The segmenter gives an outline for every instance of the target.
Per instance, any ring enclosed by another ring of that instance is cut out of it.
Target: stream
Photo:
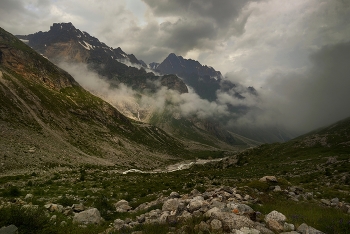
[[[149,171],[144,171],[136,169],[130,169],[123,172],[122,173],[122,174],[135,173],[151,173],[149,174],[156,173],[167,173],[182,170],[188,169],[194,165],[203,165],[210,162],[218,162],[224,160],[222,159],[226,159],[226,156],[225,158],[213,159],[207,160],[201,159],[195,160],[197,161],[186,162],[182,162],[167,166],[165,169],[157,169]]]

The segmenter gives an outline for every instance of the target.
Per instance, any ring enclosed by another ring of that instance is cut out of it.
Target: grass
[[[323,207],[318,204],[311,202],[296,202],[279,198],[280,199],[270,199],[264,202],[262,206],[253,206],[254,209],[264,214],[267,214],[275,209],[283,214],[287,217],[287,222],[293,224],[297,227],[303,223],[313,227],[326,233],[350,233],[350,219],[349,215],[342,212],[333,208]]]

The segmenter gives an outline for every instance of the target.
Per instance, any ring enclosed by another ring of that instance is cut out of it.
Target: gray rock
[[[75,212],[81,212],[85,210],[85,209],[84,205],[80,203],[81,204],[73,204],[72,206],[72,210]]]
[[[0,230],[0,234],[18,234],[18,228],[14,225],[10,225],[8,226],[2,227]]]
[[[327,199],[321,199],[321,201],[320,199],[321,203],[326,204],[324,205],[330,206],[331,204],[331,202]]]
[[[242,227],[244,228],[242,228],[239,230],[235,230],[235,233],[238,234],[260,234],[260,231],[256,229],[252,228]]]
[[[261,178],[260,177],[259,181],[264,182],[278,182],[276,177],[274,176],[265,176]]]
[[[273,234],[275,233],[261,224],[260,223],[256,223],[255,229],[259,231],[260,231],[261,234]]]
[[[56,214],[55,216],[54,214],[50,219],[51,222],[55,222],[57,218]]]
[[[197,229],[198,231],[205,232],[209,232],[209,230],[210,226],[206,223],[203,221],[202,220],[200,224],[198,224]]]
[[[228,206],[227,207],[231,209],[232,210],[237,210],[238,212],[237,214],[243,215],[248,214],[254,213],[254,210],[250,207],[248,205],[236,203],[230,203],[226,205]]]
[[[178,208],[180,203],[178,199],[176,198],[172,199],[170,199],[165,201],[162,207],[162,211],[176,211]]]
[[[225,227],[224,231],[231,231],[234,229],[239,229],[243,227],[252,227],[254,226],[254,222],[248,218],[244,216],[240,216],[233,213],[221,212],[219,212],[215,211],[211,213],[211,216],[212,218],[220,220],[222,222],[224,229]]]
[[[195,211],[195,210],[199,210],[202,206],[204,204],[203,200],[192,199],[188,206],[189,213],[190,211],[191,213]]]
[[[283,231],[284,227],[281,223],[276,220],[272,219],[268,219],[266,222],[268,228],[275,232],[279,233]]]
[[[307,225],[307,224],[304,223],[302,224],[297,228],[297,232],[301,233],[302,234],[324,234],[324,233],[312,227]]]
[[[330,203],[331,201],[331,206],[338,206],[339,203],[339,199],[338,198],[335,198],[331,199]]]
[[[223,209],[226,205],[226,203],[220,202],[215,200],[213,201],[212,202],[210,206],[210,208],[212,208],[216,207],[220,209]]]
[[[285,223],[284,222],[283,230],[284,232],[288,232],[293,231],[295,230],[295,226],[293,224]]]
[[[120,219],[116,219],[115,221],[114,219],[113,225],[116,231],[117,230],[121,230],[124,226],[125,225],[124,221]]]
[[[98,224],[102,221],[100,213],[97,208],[91,208],[93,209],[86,210],[79,213],[75,213],[74,217],[73,218],[73,222],[77,223],[86,224],[84,225],[91,224]]]
[[[181,214],[183,215],[178,216],[178,220],[183,221],[193,218],[192,217],[191,213],[187,212],[189,211],[185,211]]]
[[[286,216],[279,212],[274,210],[274,211],[271,212],[265,216],[265,221],[268,222],[270,220],[274,220],[282,224],[283,223],[286,221]]]
[[[210,223],[211,229],[215,231],[222,229],[222,223],[221,221],[217,219],[213,219]]]
[[[125,200],[121,200],[114,204],[115,208],[116,206],[116,211],[120,213],[124,213],[129,211],[133,208],[130,206],[129,207],[129,202]]]
[[[282,191],[281,187],[277,185],[278,186],[275,186],[273,191],[275,192],[279,192]]]
[[[176,192],[171,192],[169,197],[172,198],[180,198],[180,195]]]
[[[279,234],[299,234],[299,232],[293,231],[289,232],[283,232]]]
[[[35,196],[32,194],[26,194],[25,198],[23,199],[28,200],[29,200],[33,198]]]

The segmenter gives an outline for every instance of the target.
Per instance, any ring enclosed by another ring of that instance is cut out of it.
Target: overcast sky
[[[268,113],[283,122],[288,121],[289,127],[305,130],[309,130],[335,121],[350,116],[349,102],[350,98],[350,0],[135,0],[14,0],[0,0],[0,26],[14,34],[28,34],[40,31],[47,31],[54,22],[72,22],[75,27],[96,37],[110,46],[115,47],[119,46],[127,53],[132,53],[147,63],[154,62],[161,62],[169,53],[173,52],[186,58],[196,59],[203,64],[209,65],[220,71],[229,79],[247,86],[254,86],[265,100],[259,107],[272,110]],[[269,119],[267,115],[260,119]]]

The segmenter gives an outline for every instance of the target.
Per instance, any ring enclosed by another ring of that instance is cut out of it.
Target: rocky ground
[[[157,229],[159,233],[224,233],[247,234],[271,234],[275,233],[294,234],[300,233],[305,234],[318,234],[325,233],[313,227],[287,216],[276,209],[265,213],[258,208],[264,205],[264,196],[279,196],[294,202],[304,204],[311,202],[321,207],[328,207],[344,214],[350,214],[350,204],[336,198],[330,199],[319,199],[313,192],[307,191],[301,187],[290,185],[286,186],[273,176],[264,176],[258,182],[269,186],[269,192],[262,192],[247,186],[240,187],[220,186],[212,186],[203,192],[193,189],[188,193],[181,194],[177,192],[168,190],[153,194],[147,202],[137,203],[135,198],[129,200],[100,197],[92,203],[87,202],[91,195],[81,196],[66,194],[56,197],[41,195],[34,195],[29,193],[24,196],[16,196],[16,190],[11,190],[13,198],[0,197],[0,211],[16,207],[18,212],[26,214],[32,212],[39,212],[53,230],[60,230],[64,232],[71,232],[74,226],[79,233],[139,233],[154,233]],[[17,228],[15,224],[7,223],[0,231],[11,230],[3,233],[16,233]],[[47,233],[36,230],[32,233]],[[103,188],[95,188],[97,192]]]

